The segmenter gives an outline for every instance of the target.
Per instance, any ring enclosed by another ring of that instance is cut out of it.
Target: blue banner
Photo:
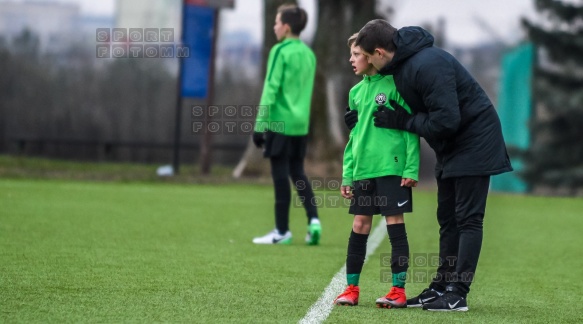
[[[186,4],[183,8],[183,25],[182,36],[183,46],[189,49],[189,55],[181,58],[182,62],[181,75],[181,93],[183,97],[200,98],[204,99],[208,97],[209,78],[213,41],[214,13],[215,9],[205,7]]]

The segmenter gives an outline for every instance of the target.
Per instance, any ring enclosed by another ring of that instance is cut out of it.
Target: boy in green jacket
[[[336,298],[335,305],[358,305],[359,289],[359,278],[365,260],[367,240],[371,229],[373,215],[378,214],[385,215],[389,239],[392,247],[391,260],[392,280],[393,286],[387,295],[376,300],[377,307],[390,308],[406,307],[405,283],[408,266],[409,248],[405,227],[403,213],[412,212],[412,188],[417,184],[419,168],[419,137],[415,134],[403,131],[382,129],[374,127],[373,114],[380,106],[384,106],[390,101],[394,100],[410,112],[409,108],[397,91],[392,75],[380,75],[368,60],[359,46],[353,46],[358,34],[354,34],[348,41],[351,52],[350,61],[356,75],[364,75],[364,79],[352,88],[349,94],[349,109],[358,111],[358,124],[352,129],[344,154],[341,194],[345,199],[351,199],[349,213],[354,215],[353,227],[349,240],[346,263],[347,285],[346,291]]]
[[[253,244],[291,244],[292,235],[289,226],[289,209],[291,201],[290,176],[306,211],[308,222],[308,232],[305,240],[308,245],[318,245],[321,235],[321,226],[312,189],[304,171],[304,159],[306,151],[311,102],[315,73],[316,61],[315,56],[311,49],[298,38],[307,23],[307,15],[304,10],[294,5],[283,5],[278,10],[273,30],[279,42],[270,51],[266,76],[253,136],[253,141],[258,148],[264,147],[264,156],[270,159],[271,169],[275,193],[275,218],[276,228],[264,236],[253,238]]]

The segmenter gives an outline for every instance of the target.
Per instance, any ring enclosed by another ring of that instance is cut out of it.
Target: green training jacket
[[[349,97],[350,110],[358,110],[358,122],[352,130],[344,153],[343,166],[343,176],[342,185],[351,185],[354,181],[392,175],[418,180],[419,166],[420,159],[419,154],[420,149],[419,136],[411,132],[374,127],[373,114],[379,105],[384,105],[392,109],[388,100],[394,100],[402,106],[410,113],[410,109],[398,92],[392,76],[377,74],[373,76],[367,76],[350,90]]]
[[[286,135],[295,136],[308,135],[311,101],[315,75],[316,59],[312,50],[300,40],[291,38],[284,40],[273,47],[270,51],[266,75],[255,126],[255,131],[259,132],[270,131]]]

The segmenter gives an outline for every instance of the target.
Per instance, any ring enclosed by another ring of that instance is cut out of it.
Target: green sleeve
[[[350,136],[344,152],[343,165],[342,186],[352,186],[353,182],[353,175],[354,163],[352,149],[352,136]]]
[[[417,181],[419,180],[420,156],[420,144],[419,135],[405,131],[402,132],[406,145],[406,161],[404,170],[402,178],[408,178]]]
[[[343,167],[342,186],[352,186],[354,181],[353,177],[354,171],[354,161],[352,149],[352,145],[353,139],[352,135],[354,128],[350,133],[348,142],[345,149],[344,154],[343,163]],[[354,111],[353,99],[353,95],[352,90],[349,94],[349,108]]]
[[[269,118],[270,110],[275,106],[277,93],[280,89],[282,82],[284,70],[284,62],[283,58],[279,53],[278,46],[276,46],[271,49],[268,61],[266,77],[264,83],[263,90],[260,102],[260,106],[257,115],[255,127],[255,132],[263,132],[269,129],[268,124],[270,120]]]

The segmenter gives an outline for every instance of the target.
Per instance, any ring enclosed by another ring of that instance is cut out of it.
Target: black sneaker
[[[408,299],[407,302],[407,307],[415,308],[416,307],[422,307],[424,304],[432,302],[439,298],[439,297],[443,295],[443,293],[435,290],[431,288],[425,288],[418,296]]]
[[[423,305],[423,310],[436,311],[468,311],[467,303],[466,298],[461,296],[454,288],[448,286],[445,293],[441,297],[434,301]]]

